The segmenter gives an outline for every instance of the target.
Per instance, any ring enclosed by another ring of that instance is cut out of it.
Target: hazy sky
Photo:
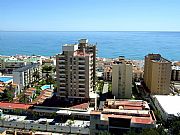
[[[180,31],[180,0],[0,0],[0,30],[8,30],[47,31],[148,31]]]

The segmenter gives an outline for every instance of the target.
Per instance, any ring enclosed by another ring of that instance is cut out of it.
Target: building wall
[[[37,78],[33,76],[35,72],[38,72],[39,74],[39,79],[42,78],[41,66],[38,64],[35,65],[25,70],[19,71],[17,70],[13,71],[13,81],[14,83],[19,85],[19,87],[20,91],[25,90],[23,89],[29,85],[30,86],[32,82],[34,82]]]
[[[129,122],[131,123],[130,124],[128,127],[122,127],[122,125],[124,126],[122,121],[120,120],[122,119],[114,119],[114,121],[119,123],[121,125],[116,126],[110,125],[110,121],[109,123],[110,118],[107,119],[109,120],[102,120],[100,115],[92,115],[91,113],[90,120],[90,133],[91,135],[95,135],[101,132],[111,132],[111,129],[115,129],[117,131],[123,129],[121,132],[123,132],[118,134],[122,134],[126,132],[132,128],[135,129],[140,129],[151,128],[155,128],[156,123],[155,125],[155,123],[150,124],[134,123],[131,122],[131,118]]]
[[[24,73],[22,72],[13,72],[13,81],[14,83],[19,85],[19,91],[23,89],[24,87]]]
[[[108,131],[108,123],[109,125],[108,121],[101,121],[100,119],[100,115],[91,115],[90,118],[90,135],[95,135],[101,132],[105,132]]]
[[[165,112],[165,111],[161,105],[158,101],[156,97],[153,97],[153,101],[155,106],[158,110],[159,111],[161,116],[163,119],[164,120],[166,121],[168,118],[168,113]]]
[[[171,76],[171,80],[174,81],[180,81],[180,70],[174,70],[176,69],[172,70]]]
[[[171,62],[168,61],[163,58],[159,55],[155,55],[153,56],[152,54],[145,57],[144,79],[146,85],[153,95],[158,94],[169,94],[169,90],[171,74]],[[156,61],[156,59],[164,59],[164,61],[160,62],[161,61]]]
[[[75,45],[64,45],[62,54],[58,54],[56,57],[56,66],[57,82],[58,90],[57,95],[58,95],[62,98],[67,98],[65,97],[72,98],[89,98],[89,92],[93,90],[94,78],[94,56],[93,52],[87,51],[89,50],[85,47],[89,46],[86,44],[80,44],[79,43],[79,48],[77,48],[78,45],[77,44]],[[83,53],[83,55],[77,54],[80,53],[78,52]],[[77,46],[76,47],[72,47],[75,46]]]
[[[11,122],[13,121],[8,121],[0,120],[0,125],[1,127],[14,128],[23,129],[30,130],[34,129],[35,130],[43,131],[58,132],[69,133],[71,130],[71,133],[78,134],[78,133],[83,134],[89,134],[89,129],[84,127],[73,127],[69,126],[57,125],[41,124],[37,123],[26,123],[22,121],[18,122],[17,121]]]
[[[130,64],[120,63],[122,64],[114,64],[112,68],[112,90],[113,96],[114,94],[116,98],[131,98],[132,88],[132,65]]]

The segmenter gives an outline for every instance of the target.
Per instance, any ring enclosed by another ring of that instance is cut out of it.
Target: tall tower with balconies
[[[95,70],[94,63],[94,55],[90,48],[86,39],[79,40],[79,44],[67,44],[63,45],[62,49],[62,53],[57,55],[56,58],[56,62],[57,84],[58,90],[57,92],[60,97],[61,98],[76,99],[74,98],[81,99],[85,99],[89,98],[89,92],[93,90],[94,82],[94,68]]]

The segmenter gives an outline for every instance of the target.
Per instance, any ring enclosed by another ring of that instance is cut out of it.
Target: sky
[[[3,31],[180,31],[180,0],[0,0],[0,30]]]

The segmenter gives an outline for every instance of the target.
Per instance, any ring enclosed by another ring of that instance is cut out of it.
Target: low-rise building
[[[0,109],[3,110],[3,113],[17,113],[22,114],[27,113],[27,110],[31,107],[33,106],[29,104],[16,103],[2,102],[0,102]]]
[[[154,128],[156,124],[156,119],[154,115],[153,111],[151,111],[147,102],[146,101],[138,100],[123,100],[107,99],[102,107],[97,110],[91,111],[90,118],[90,133],[91,135],[95,135],[102,131],[102,132],[107,131],[113,134],[121,134],[125,133],[130,130],[133,129],[136,131],[141,131],[141,129],[148,128]]]
[[[0,81],[0,94],[4,93],[4,90],[6,90],[11,93],[14,97],[12,98],[15,98],[19,93],[20,95],[19,86],[19,85],[12,83],[12,81],[9,83],[5,83]]]
[[[177,116],[179,116],[180,110],[179,101],[180,103],[180,96],[176,96],[162,95],[156,95],[154,96],[153,97],[153,101],[155,106],[159,111],[161,115],[161,116],[165,121],[173,118]]]

